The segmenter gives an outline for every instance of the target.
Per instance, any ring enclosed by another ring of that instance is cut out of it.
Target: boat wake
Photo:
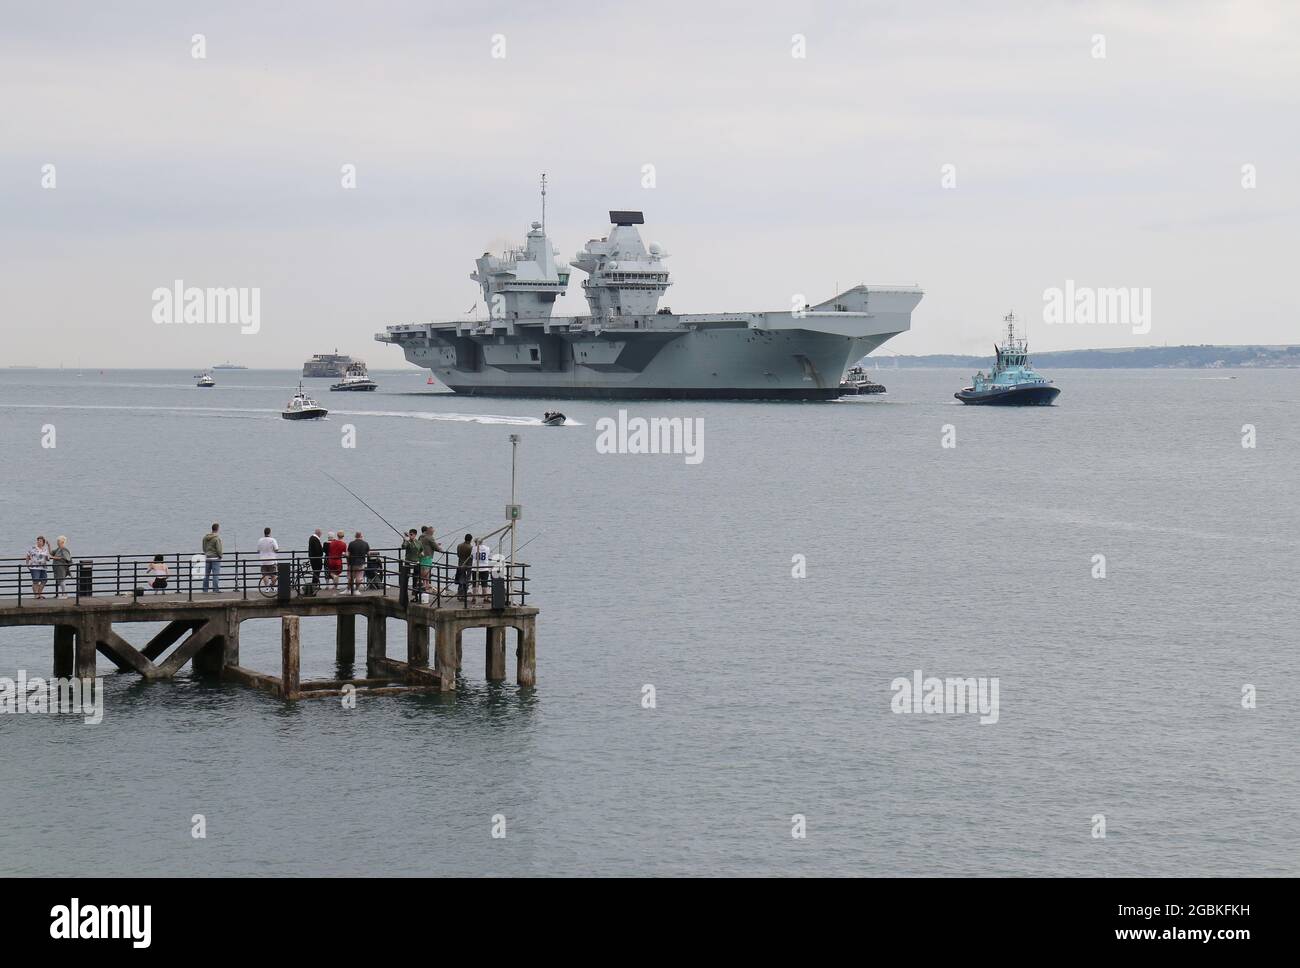
[[[194,407],[179,407],[139,405],[54,404],[0,403],[0,409],[78,410],[95,411],[187,413],[246,415],[279,417],[282,410],[271,408]],[[541,418],[493,414],[417,411],[347,410],[330,410],[332,416],[401,418],[492,425],[523,426],[543,426]],[[569,419],[566,426],[583,426],[579,422]]]

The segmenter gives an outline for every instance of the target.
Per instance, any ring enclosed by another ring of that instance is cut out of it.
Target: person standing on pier
[[[222,539],[219,534],[219,523],[214,522],[209,533],[202,539],[202,549],[205,560],[205,567],[202,588],[203,593],[209,591],[209,583],[213,592],[221,591],[219,587],[223,549]]]
[[[491,550],[487,543],[480,539],[474,544],[473,552],[474,586],[480,590],[479,594],[485,597],[490,589],[490,568]]]
[[[370,549],[369,544],[364,540],[361,532],[357,531],[352,542],[347,545],[348,567],[348,594],[356,594],[364,585],[364,574]]]
[[[26,561],[31,577],[33,593],[36,599],[44,599],[43,591],[48,577],[48,569],[51,558],[50,550],[44,536],[38,536],[34,545],[27,553]]]
[[[321,582],[321,574],[324,562],[324,554],[325,544],[322,538],[322,529],[316,528],[309,538],[307,548],[308,557],[313,576],[312,581],[314,590],[319,590]]]
[[[421,579],[421,548],[416,529],[410,528],[401,546],[404,561],[407,567],[409,589],[408,594],[408,600],[418,600],[422,588]]]
[[[455,576],[458,596],[461,602],[467,604],[471,574],[473,551],[474,546],[471,534],[466,533],[464,541],[456,546],[457,558],[457,567]]]
[[[338,592],[339,588],[339,579],[343,569],[343,561],[347,546],[344,540],[344,532],[340,530],[327,541],[327,556],[326,561],[328,575],[333,591]]]
[[[72,555],[67,545],[67,536],[59,536],[56,540],[57,546],[51,554],[54,581],[56,586],[55,599],[68,597],[63,590],[63,585],[68,575],[72,562]]]
[[[430,581],[433,565],[434,555],[442,551],[436,540],[434,530],[431,525],[426,525],[421,528],[420,544],[421,556],[420,560],[422,585],[426,588],[432,587]]]
[[[271,527],[265,527],[263,538],[259,539],[257,546],[258,555],[261,566],[261,574],[275,576],[279,550],[278,543],[271,535]]]

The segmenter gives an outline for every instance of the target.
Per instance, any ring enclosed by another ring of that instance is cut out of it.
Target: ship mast
[[[546,173],[543,172],[541,176],[541,228],[544,235],[545,233],[546,192]]]

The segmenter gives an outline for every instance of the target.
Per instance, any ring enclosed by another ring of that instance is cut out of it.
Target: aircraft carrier
[[[911,312],[924,295],[917,286],[855,286],[827,300],[780,311],[676,315],[658,304],[672,282],[661,246],[644,244],[637,227],[645,222],[639,211],[611,211],[609,235],[590,241],[567,267],[545,234],[544,222],[533,222],[523,246],[498,255],[483,253],[470,277],[482,287],[482,318],[390,326],[375,339],[401,347],[408,361],[429,370],[450,389],[460,394],[557,398],[666,399],[833,399],[841,394],[840,384],[848,367],[893,336],[909,329]],[[553,318],[553,306],[569,285],[571,265],[587,275],[581,283],[591,314]]]

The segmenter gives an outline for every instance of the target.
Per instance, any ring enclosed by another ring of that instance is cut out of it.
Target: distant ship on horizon
[[[352,357],[345,354],[339,354],[336,347],[334,354],[316,354],[304,364],[302,374],[303,378],[333,378],[340,379],[345,376],[347,367],[355,362]]]
[[[216,364],[211,368],[215,370],[245,370],[249,367],[228,361]]]

